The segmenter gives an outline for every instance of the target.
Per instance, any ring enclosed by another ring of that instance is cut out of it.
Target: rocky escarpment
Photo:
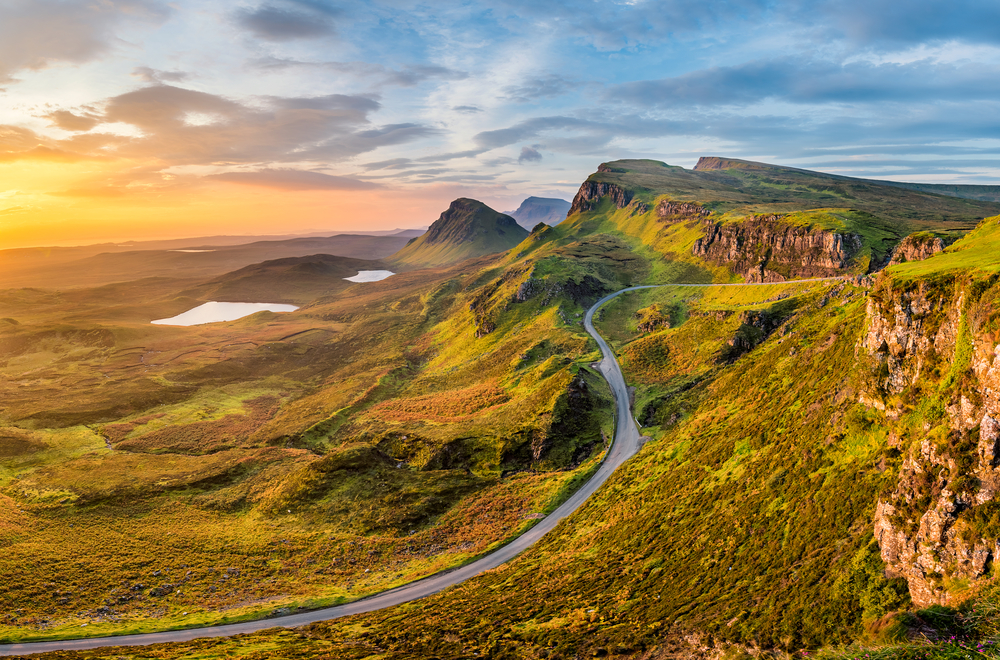
[[[708,217],[711,213],[710,211],[699,204],[690,202],[677,202],[666,199],[663,199],[656,205],[655,210],[659,219],[668,224],[693,220],[701,220]]]
[[[589,211],[597,207],[602,197],[609,196],[618,209],[625,208],[632,201],[634,196],[633,192],[616,184],[593,181],[585,181],[573,200],[567,215],[571,216],[575,213]]]
[[[897,246],[892,254],[889,265],[893,265],[906,262],[922,261],[944,250],[944,243],[941,238],[925,233],[917,233],[905,237]]]
[[[890,453],[902,457],[896,486],[878,500],[873,529],[890,576],[906,578],[914,604],[922,606],[951,601],[965,586],[985,577],[1000,554],[1000,466],[1000,348],[990,327],[995,283],[932,285],[924,281],[905,290],[875,289],[867,304],[867,328],[858,349],[872,359],[874,368],[862,401],[885,411],[889,419],[902,419],[890,437]],[[907,412],[915,406],[923,413]]]
[[[844,274],[863,246],[860,237],[854,234],[842,234],[785,223],[781,215],[753,215],[744,222],[725,224],[705,220],[705,236],[696,241],[693,248],[694,254],[714,263],[726,266],[745,277],[747,282],[778,282],[796,278],[833,276]]]

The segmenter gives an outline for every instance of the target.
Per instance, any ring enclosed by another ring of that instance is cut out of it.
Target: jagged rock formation
[[[545,198],[532,196],[525,199],[516,210],[505,213],[513,218],[524,228],[531,229],[541,223],[551,226],[559,223],[566,217],[571,205],[568,201],[557,198]]]
[[[676,202],[665,199],[659,202],[655,209],[658,217],[664,222],[668,224],[693,220],[700,220],[705,218],[710,215],[710,211],[699,204],[688,202]]]
[[[727,224],[705,221],[705,236],[695,242],[692,253],[709,261],[730,267],[734,272],[744,275],[747,282],[778,282],[793,278],[834,276],[843,274],[862,246],[860,237],[854,234],[842,234],[785,223],[780,215],[754,215],[744,222]]]
[[[923,281],[909,291],[874,291],[867,304],[867,330],[858,345],[875,363],[868,393],[862,393],[862,401],[884,410],[891,420],[899,413],[882,401],[885,394],[898,395],[932,377],[935,370],[951,372],[945,378],[940,407],[926,416],[919,440],[907,449],[902,438],[892,435],[889,441],[904,454],[896,488],[878,502],[873,529],[890,576],[906,578],[914,604],[923,606],[950,601],[949,585],[983,578],[1000,555],[997,530],[984,525],[1000,502],[1000,470],[997,465],[1000,451],[1000,347],[991,334],[976,336],[976,311],[970,311],[967,291],[959,286],[947,291]]]
[[[905,237],[897,246],[893,252],[889,265],[915,261],[922,261],[944,250],[944,243],[941,238],[925,233],[916,233]]]
[[[597,207],[602,197],[610,196],[618,209],[625,208],[632,200],[635,195],[632,191],[613,183],[606,183],[588,180],[582,184],[571,205],[568,215],[592,210]]]
[[[461,198],[452,202],[450,206],[430,227],[426,233],[414,239],[387,260],[399,266],[439,266],[451,264],[466,259],[506,251],[517,245],[529,235],[528,231],[519,225],[514,218],[500,213],[479,201],[466,198]]]

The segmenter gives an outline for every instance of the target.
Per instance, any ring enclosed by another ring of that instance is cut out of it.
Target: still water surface
[[[287,304],[267,303],[245,303],[217,302],[211,301],[171,318],[155,320],[150,323],[162,325],[187,326],[224,321],[232,321],[260,311],[283,312],[291,312],[297,310],[297,306]]]
[[[343,279],[353,282],[374,282],[383,280],[395,274],[391,271],[385,270],[362,270],[355,276]]]

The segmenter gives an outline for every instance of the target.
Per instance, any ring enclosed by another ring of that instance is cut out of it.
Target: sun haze
[[[855,3],[725,3],[726,10],[680,2],[591,3],[585,12],[565,1],[542,6],[506,1],[487,11],[468,3],[342,2],[291,0],[252,2],[125,0],[114,2],[9,0],[0,7],[0,247],[227,233],[312,232],[426,226],[456,197],[475,197],[497,208],[514,208],[526,195],[567,198],[598,161],[651,156],[690,167],[701,154],[715,152],[857,176],[936,182],[989,183],[996,181],[993,83],[1000,55],[988,26],[997,24],[996,8],[971,2],[939,12]]]

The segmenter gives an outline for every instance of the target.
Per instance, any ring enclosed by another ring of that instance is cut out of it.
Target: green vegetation
[[[442,215],[441,244],[417,240],[407,250],[437,263],[475,257],[457,265],[404,272],[386,281],[320,293],[294,315],[257,315],[226,326],[182,329],[148,327],[149,311],[189,306],[197,287],[163,285],[140,303],[109,308],[109,292],[8,291],[0,304],[0,394],[7,400],[0,457],[0,568],[6,639],[56,637],[230,620],[351,599],[467,561],[527,528],[593,471],[611,433],[611,393],[590,365],[599,355],[582,328],[582,315],[594,299],[631,284],[739,283],[730,262],[699,257],[694,248],[710,222],[738,226],[770,213],[791,230],[858,235],[859,247],[837,272],[857,277],[884,260],[895,241],[918,230],[946,236],[973,226],[990,203],[751,163],[711,161],[693,172],[647,160],[605,164],[589,181],[614,185],[557,226],[539,228],[490,257],[464,233],[489,209],[470,206],[455,225]],[[516,560],[419,603],[288,631],[113,652],[128,658],[365,658],[662,658],[702,654],[733,659],[759,653],[898,658],[996,656],[996,588],[986,581],[930,571],[927,578],[953,595],[952,607],[917,608],[904,580],[887,572],[872,524],[879,501],[896,503],[890,522],[910,534],[946,485],[969,502],[981,486],[971,475],[979,450],[977,425],[953,428],[960,406],[982,406],[977,371],[999,335],[996,217],[928,260],[895,265],[876,277],[753,286],[662,287],[625,293],[604,306],[594,322],[618,356],[635,397],[634,412],[649,442],[576,513]],[[995,540],[999,515],[993,501],[957,510],[954,529],[968,543]],[[911,337],[866,347],[879,315],[929,339],[917,362]],[[947,458],[914,476],[909,499],[900,494],[907,461],[932,450]],[[788,268],[811,267],[818,254],[804,250]],[[98,650],[64,657],[104,657]]]
[[[414,239],[388,260],[400,267],[423,267],[448,265],[471,258],[507,251],[522,241],[529,234],[512,217],[499,213],[477,200],[462,198],[455,201],[431,226],[426,233]]]

